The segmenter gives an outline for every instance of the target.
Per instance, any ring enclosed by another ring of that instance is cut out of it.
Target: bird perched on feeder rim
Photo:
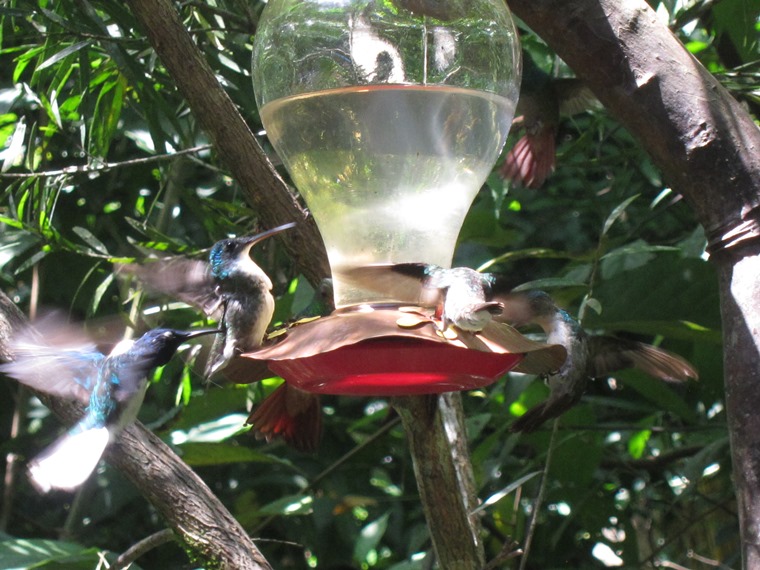
[[[270,237],[293,227],[296,223],[288,223],[255,235],[220,240],[211,247],[207,262],[185,258],[180,258],[123,266],[122,271],[135,275],[150,289],[177,298],[201,309],[206,315],[220,323],[221,332],[211,348],[205,374],[209,378],[220,372],[235,377],[241,367],[236,365],[236,357],[261,346],[274,312],[275,303],[272,294],[272,281],[250,256],[251,247]],[[315,422],[314,417],[321,418],[318,397],[284,384],[280,390],[287,393],[287,399],[273,394],[261,403],[248,421],[255,419],[257,411],[262,414],[253,431],[270,438],[275,433],[296,447],[315,448],[321,432],[321,423]],[[290,433],[309,433],[311,440],[309,444],[302,443],[302,438],[290,439]]]
[[[557,372],[548,375],[547,380],[551,390],[549,398],[531,408],[512,424],[511,431],[532,432],[548,420],[557,417],[578,403],[583,395],[590,378],[606,376],[613,372],[628,368],[635,368],[661,380],[679,382],[698,378],[697,370],[686,360],[675,354],[649,344],[603,335],[590,335],[585,332],[579,322],[567,312],[559,308],[547,293],[535,290],[525,292],[511,293],[502,299],[504,307],[499,319],[518,327],[531,324],[537,325],[546,333],[546,343],[563,345],[567,351],[567,359]]]

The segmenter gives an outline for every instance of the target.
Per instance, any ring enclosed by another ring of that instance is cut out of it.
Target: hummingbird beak
[[[211,334],[217,334],[223,331],[219,329],[198,329],[200,330],[188,331],[184,331],[180,334],[184,337],[184,340],[189,340],[198,337]]]
[[[274,235],[283,231],[292,228],[297,224],[294,222],[289,222],[291,223],[284,224],[266,231],[249,237],[245,239],[245,245],[251,247],[256,244]]]

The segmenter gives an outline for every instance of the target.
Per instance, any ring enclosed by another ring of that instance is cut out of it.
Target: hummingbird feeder
[[[518,95],[521,66],[519,43],[507,5],[501,0],[269,0],[262,14],[253,45],[253,81],[257,104],[267,135],[316,221],[326,247],[332,272],[336,310],[332,315],[294,327],[246,357],[265,362],[271,370],[302,390],[330,394],[401,395],[469,389],[486,385],[519,364],[531,371],[560,364],[564,356],[545,344],[532,343],[505,325],[493,324],[479,333],[459,332],[446,336],[427,307],[410,307],[416,300],[400,298],[383,291],[369,291],[341,278],[342,269],[381,263],[422,262],[450,268],[458,234],[470,205],[499,156],[510,127]]]

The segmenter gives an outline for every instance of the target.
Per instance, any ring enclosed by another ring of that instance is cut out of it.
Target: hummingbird
[[[207,262],[185,258],[177,258],[152,263],[123,265],[120,269],[136,276],[151,289],[177,298],[202,310],[206,315],[220,323],[221,331],[212,346],[204,374],[209,378],[226,366],[237,354],[254,349],[261,345],[274,312],[274,299],[271,293],[272,283],[269,277],[250,257],[251,248],[265,239],[295,226],[295,223],[288,223],[255,235],[224,239],[217,242],[211,248]]]
[[[255,235],[220,240],[211,247],[207,262],[182,258],[178,258],[140,265],[134,264],[123,266],[124,271],[135,275],[151,289],[175,297],[201,309],[206,315],[220,323],[221,332],[213,343],[206,366],[205,375],[209,379],[220,371],[232,381],[246,382],[246,365],[235,358],[240,354],[251,351],[261,346],[274,312],[274,299],[271,293],[272,283],[269,277],[250,257],[251,248],[265,239],[293,227],[296,223],[288,223]],[[297,449],[308,451],[316,450],[321,434],[321,409],[319,397],[284,383],[255,409],[246,423],[254,425],[254,433],[269,440],[278,436]]]
[[[313,452],[318,448],[322,432],[322,413],[321,400],[319,395],[303,391],[284,382],[260,404],[251,413],[246,423],[254,426],[257,437],[262,437],[269,441],[276,437],[280,437],[290,446],[300,451]],[[332,278],[323,278],[314,293],[313,298],[307,307],[296,315],[294,325],[300,320],[310,320],[314,318],[329,315],[334,309],[333,287]]]
[[[43,338],[61,337],[61,328],[52,331],[39,328],[42,336],[28,329],[16,336],[11,343],[14,360],[0,367],[1,371],[37,391],[81,402],[85,407],[84,415],[68,432],[30,461],[28,467],[32,483],[43,493],[52,489],[73,490],[84,482],[95,468],[109,442],[126,426],[134,421],[143,401],[148,375],[154,368],[167,364],[181,344],[193,338],[219,332],[214,329],[187,331],[161,328],[150,330],[136,340],[121,341],[106,357],[91,343],[74,345],[70,342],[62,346],[43,341]]]
[[[523,128],[525,133],[509,151],[505,160],[499,170],[501,176],[515,184],[530,188],[540,188],[554,169],[556,157],[556,141],[561,117],[574,115],[600,105],[589,88],[576,78],[560,78],[552,77],[537,66],[527,52],[523,50],[523,70],[521,90],[512,127]]]
[[[400,301],[417,303],[423,306],[436,308],[436,315],[442,320],[444,330],[451,324],[462,330],[477,332],[481,330],[502,312],[502,304],[496,297],[509,289],[505,278],[491,273],[481,273],[466,267],[460,267],[448,269],[432,264],[418,263],[398,263],[396,264],[380,264],[357,267],[343,270],[342,277],[360,287],[386,294]]]
[[[558,307],[547,293],[537,290],[528,292],[510,293],[502,301],[504,307],[499,319],[517,327],[531,324],[538,325],[544,331],[547,343],[563,345],[567,351],[567,357],[560,369],[547,377],[551,391],[548,399],[534,406],[514,422],[510,428],[514,432],[532,432],[549,419],[557,417],[578,403],[585,391],[589,379],[604,376],[616,371],[628,368],[637,368],[654,377],[668,381],[682,381],[699,378],[696,369],[683,358],[658,347],[640,342],[603,335],[590,335],[585,332],[580,323],[566,311]]]

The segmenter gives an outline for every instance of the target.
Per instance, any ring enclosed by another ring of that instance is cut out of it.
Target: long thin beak
[[[223,331],[219,329],[198,329],[200,330],[186,331],[182,331],[182,335],[184,336],[184,340],[187,340],[206,335],[213,334],[217,334]]]
[[[274,235],[283,231],[292,228],[297,224],[294,222],[289,222],[291,223],[284,224],[266,231],[249,237],[245,239],[245,244],[252,246],[259,242],[264,240]]]

